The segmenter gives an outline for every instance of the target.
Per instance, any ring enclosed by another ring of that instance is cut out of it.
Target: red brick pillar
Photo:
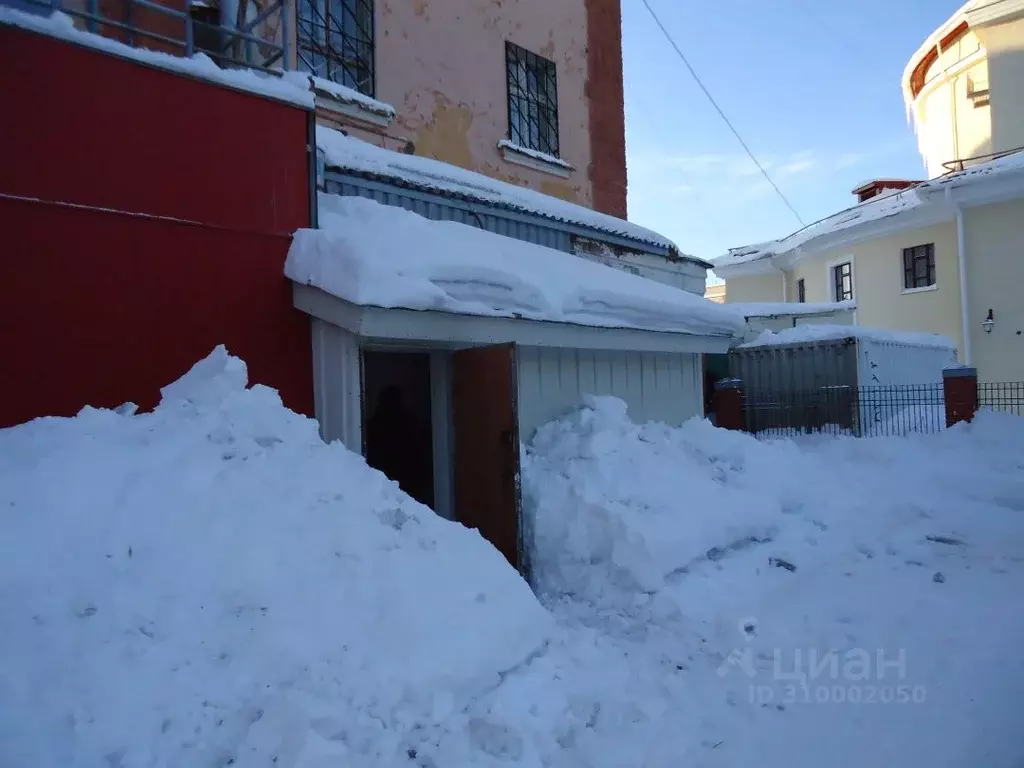
[[[738,379],[725,379],[715,383],[714,397],[716,421],[717,426],[726,429],[743,431],[745,427],[745,423],[743,411],[743,397],[742,382]]]
[[[978,409],[977,369],[972,367],[957,367],[943,370],[943,377],[944,398],[947,428],[961,421],[971,421]]]
[[[588,105],[591,162],[587,171],[592,190],[592,206],[595,210],[624,219],[627,217],[627,180],[624,114],[624,96],[621,21],[621,0],[584,0],[587,18],[587,76],[585,88]]]

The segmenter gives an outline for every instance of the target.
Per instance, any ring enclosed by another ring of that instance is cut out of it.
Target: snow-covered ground
[[[0,433],[0,766],[42,768],[78,766],[419,766],[673,766],[1019,766],[1024,755],[1016,705],[1024,692],[1024,661],[1017,649],[1024,625],[1024,421],[991,413],[940,434],[889,439],[807,438],[797,441],[761,441],[695,421],[679,429],[630,423],[620,402],[603,398],[539,431],[524,455],[524,494],[535,546],[532,561],[539,601],[477,533],[439,519],[339,445],[323,446],[311,421],[286,411],[270,389],[245,389],[245,366],[219,351],[171,388],[153,414],[87,410],[74,419],[43,419]]]

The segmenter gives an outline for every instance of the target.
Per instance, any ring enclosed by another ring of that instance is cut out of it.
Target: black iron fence
[[[1024,382],[989,383],[983,382],[978,384],[978,403],[980,408],[987,408],[997,411],[1009,413],[1020,416],[1024,416]]]
[[[914,433],[935,433],[946,427],[943,384],[867,387],[834,386],[799,392],[744,392],[743,401],[745,430],[765,436],[787,436],[810,433],[843,434],[861,437],[898,436]]]
[[[898,385],[865,387],[833,386],[804,391],[742,391],[742,421],[745,431],[768,437],[818,433],[867,437],[878,437],[936,433],[947,427],[947,415],[943,383],[917,385]],[[1024,417],[1024,382],[977,383],[977,407]]]

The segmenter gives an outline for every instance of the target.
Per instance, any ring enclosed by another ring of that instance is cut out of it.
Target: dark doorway
[[[453,418],[455,453],[455,505],[457,519],[469,528],[477,528],[518,570],[521,565],[519,459],[518,423],[516,393],[515,349],[513,345],[498,345],[458,351],[453,355]]]
[[[367,463],[398,483],[403,490],[418,501],[433,508],[435,502],[433,441],[431,409],[430,358],[427,353],[401,353],[374,351],[363,351],[364,446]]]

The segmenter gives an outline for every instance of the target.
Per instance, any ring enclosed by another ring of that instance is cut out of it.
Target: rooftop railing
[[[290,69],[291,24],[294,18],[293,0],[221,0],[221,4],[201,0],[0,0],[0,4],[40,15],[62,12],[72,18],[78,28],[136,47],[160,51],[174,55],[190,57],[198,53],[205,54],[221,67],[241,67],[272,71]]]

